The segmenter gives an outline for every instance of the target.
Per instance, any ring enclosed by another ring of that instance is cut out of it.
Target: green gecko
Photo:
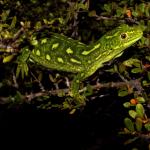
[[[137,41],[142,37],[143,33],[142,29],[138,26],[130,26],[126,24],[123,24],[110,31],[109,31],[96,42],[90,45],[87,45],[80,42],[59,34],[52,34],[49,38],[45,38],[38,40],[34,39],[34,46],[31,50],[27,47],[22,49],[22,54],[18,60],[17,77],[21,71],[22,75],[27,74],[28,68],[26,62],[31,60],[37,64],[46,68],[51,69],[62,71],[70,72],[75,74],[74,78],[71,85],[71,95],[76,99],[84,99],[79,93],[79,87],[81,82],[85,79],[90,76],[98,69],[102,67],[104,63],[112,60],[122,55],[124,50],[129,47]]]

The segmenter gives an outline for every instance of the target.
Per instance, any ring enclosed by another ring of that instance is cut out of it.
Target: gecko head
[[[108,45],[110,49],[110,50],[114,51],[114,53],[118,54],[122,52],[125,49],[133,44],[137,41],[142,37],[143,33],[142,29],[138,26],[137,25],[133,26],[130,26],[126,24],[123,24],[114,29],[108,32],[102,37],[103,41],[106,41],[102,43],[104,43],[104,48],[108,49]]]

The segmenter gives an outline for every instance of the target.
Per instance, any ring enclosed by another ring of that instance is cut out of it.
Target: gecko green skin
[[[97,69],[102,67],[104,63],[112,60],[120,56],[127,47],[129,47],[141,38],[143,33],[141,28],[138,26],[129,26],[125,24],[123,24],[116,28],[110,31],[109,31],[96,42],[90,45],[86,45],[80,42],[59,34],[53,34],[48,38],[44,38],[40,40],[35,40],[34,43],[34,48],[31,50],[27,47],[23,49],[23,54],[20,58],[20,62],[24,62],[28,60],[32,60],[34,62],[38,65],[51,69],[68,72],[75,73],[75,76],[72,82],[71,87],[71,92],[73,97],[78,98],[80,97],[79,92],[79,86],[81,81],[82,81],[93,74]],[[17,72],[21,72],[22,66],[23,65],[18,65]]]

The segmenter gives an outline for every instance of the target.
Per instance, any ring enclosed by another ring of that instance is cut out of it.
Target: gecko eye
[[[125,39],[127,36],[127,34],[125,33],[123,33],[120,35],[121,39]]]

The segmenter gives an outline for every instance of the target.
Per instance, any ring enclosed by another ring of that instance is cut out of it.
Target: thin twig
[[[16,46],[16,43],[19,38],[24,31],[25,30],[24,27],[21,27],[12,39],[3,39],[5,40],[1,39],[0,40],[0,52],[13,53],[19,51],[17,50],[18,46]]]
[[[23,96],[23,94],[21,98],[21,99],[26,102],[29,102],[38,97],[52,95],[60,95],[60,93],[67,94],[69,93],[69,88],[64,88],[66,89],[59,89],[47,91],[42,91],[35,93],[31,93]],[[139,86],[140,88],[141,86],[140,81],[138,80],[132,80],[128,82],[128,86],[126,82],[119,82],[115,83],[117,82],[102,83],[98,83],[95,85],[91,85],[91,88],[94,90],[99,90],[103,88],[118,88],[130,86],[134,86],[133,83]],[[10,100],[10,97],[0,97],[0,104],[7,104],[5,103],[11,102],[12,97]],[[85,88],[84,88],[78,91],[81,93],[87,90],[86,86]]]
[[[24,31],[25,31],[24,27],[21,27],[15,35],[12,40],[12,42],[15,42],[18,38],[19,40],[19,38]]]

